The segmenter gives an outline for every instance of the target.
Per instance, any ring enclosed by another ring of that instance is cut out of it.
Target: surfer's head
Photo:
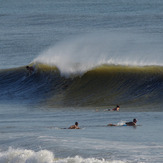
[[[75,125],[78,126],[78,122],[75,122]]]
[[[133,119],[133,122],[136,123],[137,121],[137,119]]]

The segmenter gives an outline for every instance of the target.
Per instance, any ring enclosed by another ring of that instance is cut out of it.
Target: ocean
[[[163,163],[163,157],[163,48],[162,44],[163,40],[163,1],[159,0],[85,0],[81,1],[77,0],[39,0],[35,1],[31,0],[17,0],[11,1],[1,0],[0,11],[0,104],[0,163]],[[135,117],[138,121],[136,126],[124,126],[125,123],[134,119]],[[80,130],[73,130],[67,129],[77,121],[79,124]],[[120,105],[120,111],[107,111],[117,105]],[[35,69],[31,72],[26,69],[26,65]],[[111,123],[117,126],[107,126]]]

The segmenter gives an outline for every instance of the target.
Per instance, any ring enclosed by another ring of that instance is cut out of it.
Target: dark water
[[[86,106],[94,107],[105,106],[113,106],[117,104],[123,105],[127,107],[145,107],[147,106],[150,111],[150,108],[155,111],[161,111],[163,91],[163,70],[162,66],[151,66],[137,67],[119,66],[115,66],[103,65],[88,71],[82,75],[78,76],[71,77],[65,77],[61,75],[59,70],[55,67],[46,66],[46,65],[37,64],[35,67],[35,71],[31,74],[27,71],[25,67],[18,68],[14,69],[2,70],[0,74],[1,78],[1,85],[0,89],[1,95],[1,100],[17,101],[22,100],[27,103],[40,103],[48,107],[57,107]]]

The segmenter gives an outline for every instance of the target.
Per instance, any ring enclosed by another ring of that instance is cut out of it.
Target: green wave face
[[[25,67],[17,68],[18,69],[2,70],[0,71],[0,75],[1,79],[0,84],[1,99],[11,99],[11,95],[13,100],[19,99],[32,102],[39,103],[52,107],[59,106],[63,107],[74,106],[80,106],[103,107],[113,106],[117,104],[125,106],[130,106],[134,107],[145,106],[149,107],[152,106],[161,106],[163,103],[163,66],[157,66],[133,67],[126,66],[104,65],[100,66],[88,71],[81,76],[65,77],[60,75],[60,71],[54,66],[49,66],[47,65],[37,64],[35,73],[31,75],[28,75]]]
[[[162,100],[163,94],[162,92],[163,88],[163,67],[133,67],[113,66],[109,66],[105,65],[107,66],[102,66],[92,70],[86,73],[81,77],[75,78],[72,83],[72,84],[66,92],[63,101],[67,103],[71,103],[72,105],[93,106],[105,106],[118,104],[129,105],[145,105],[153,103],[162,103],[161,98]]]

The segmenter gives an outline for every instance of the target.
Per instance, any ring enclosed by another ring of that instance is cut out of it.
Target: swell
[[[43,101],[52,95],[57,94],[57,90],[59,92],[61,88],[62,90],[62,85],[64,82],[64,78],[60,76],[59,70],[54,66],[53,67],[41,64],[35,65],[35,69],[34,73],[30,74],[29,73],[26,69],[26,66],[21,67],[17,68],[2,70],[0,72],[0,99],[3,100],[20,100],[26,102],[30,102],[35,103]],[[34,65],[29,65],[32,66]]]
[[[132,106],[160,104],[162,103],[163,91],[163,67],[157,67],[153,66],[149,67],[136,67],[116,66],[112,66],[104,65],[106,66],[101,66],[85,73],[81,78],[79,77],[74,80],[69,90],[66,92],[64,102],[70,102],[74,105],[91,106],[106,106],[118,104]]]
[[[59,69],[57,67],[39,64],[35,67],[36,71],[30,76],[25,68],[26,67],[22,67],[14,69],[0,70],[0,99],[2,100],[6,99],[11,101],[11,99],[16,100],[20,99],[20,101],[41,103],[50,107],[54,107],[59,106],[63,107],[74,106],[110,106],[118,104],[128,106],[161,106],[163,103],[162,99],[163,95],[163,66],[152,66],[136,67],[109,65],[102,65],[86,72],[82,76],[66,77],[61,76]]]

